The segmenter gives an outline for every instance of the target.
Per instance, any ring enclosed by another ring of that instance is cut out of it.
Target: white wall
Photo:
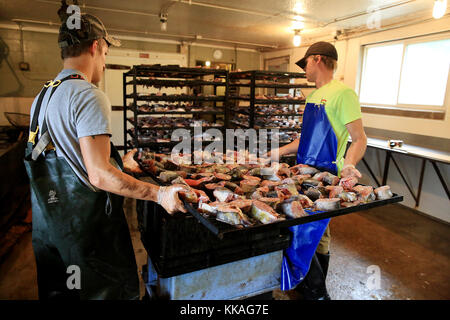
[[[450,31],[450,17],[447,16],[441,19],[390,30],[378,32],[346,40],[335,41],[331,39],[316,39],[332,42],[335,46],[338,52],[338,67],[335,74],[335,78],[342,81],[354,89],[358,92],[358,79],[360,72],[360,65],[362,53],[361,46],[382,41],[396,40],[416,36],[421,36],[439,32]],[[363,120],[365,127],[369,127],[388,130],[445,138],[450,139],[450,116],[447,111],[444,120],[434,120],[395,116],[391,116],[363,113]],[[304,56],[309,44],[297,48],[289,49],[264,53],[262,59],[262,63],[265,59],[290,55],[290,72],[304,72],[294,63]],[[425,81],[420,76],[420,66],[418,66],[418,81]],[[447,92],[447,105],[449,102],[449,92]]]
[[[346,43],[345,68],[343,74],[345,84],[357,89],[359,80],[361,55],[362,55],[361,47],[367,44],[416,36],[420,36],[450,30],[450,17],[391,30],[376,33],[341,42]],[[447,97],[446,113],[444,120],[434,120],[363,113],[363,122],[365,127],[375,128],[420,135],[450,139],[450,124],[448,90]],[[422,193],[419,205],[416,209],[446,222],[450,222],[449,201],[435,171],[428,162],[425,171]],[[396,154],[395,157],[402,171],[417,196],[420,175],[421,159]],[[398,193],[404,196],[403,204],[415,209],[415,201],[406,187],[392,161],[387,182]],[[380,182],[382,175],[380,165],[383,166],[385,153],[369,148],[365,157],[372,169],[376,170]],[[437,163],[448,186],[450,171],[449,165]],[[369,172],[361,164],[358,166],[367,178]],[[427,81],[420,77],[420,67],[426,67],[425,63],[424,66],[418,66],[418,74],[417,81]],[[447,151],[450,152],[450,144],[447,139]],[[339,54],[344,46],[344,45],[337,47]],[[433,57],[423,57],[425,61]]]
[[[353,88],[357,89],[360,71],[361,46],[382,41],[394,40],[416,36],[421,36],[433,33],[445,31],[450,31],[450,17],[388,31],[381,32],[349,40],[342,42],[347,42],[347,48],[346,63],[344,75],[344,82]],[[363,121],[365,126],[381,129],[438,137],[450,139],[450,116],[447,111],[444,120],[434,120],[395,116],[391,116],[374,114],[363,114]],[[420,69],[426,67],[426,59],[432,59],[432,57],[424,57],[424,65],[417,68],[418,74],[417,81],[426,81],[426,79],[420,78]],[[449,95],[448,89],[446,102],[448,111]]]
[[[362,53],[361,46],[368,44],[430,34],[439,32],[450,31],[450,16],[438,20],[434,20],[394,29],[375,32],[346,40],[333,41],[332,39],[316,39],[333,42],[338,52],[338,67],[335,77],[353,88],[358,92],[358,85]],[[446,114],[444,120],[434,120],[363,113],[363,123],[366,128],[374,128],[405,133],[450,139],[450,123],[449,106],[446,105]],[[449,201],[432,166],[428,163],[426,167],[420,204],[417,210],[443,221],[450,222]],[[420,172],[421,160],[416,158],[396,154],[395,157],[408,182],[412,187],[415,194],[417,193]],[[415,208],[415,202],[402,180],[393,163],[391,162],[387,184],[389,184],[395,192],[404,196],[403,204],[411,208]],[[269,58],[290,55],[290,72],[303,72],[295,64],[304,54],[311,42],[303,47],[266,53],[263,54],[262,60]],[[376,175],[379,181],[381,182],[385,153],[368,147],[365,158]],[[361,182],[376,186],[375,182],[370,178],[369,173],[361,162],[358,166],[364,177]],[[449,165],[437,163],[448,186],[450,171]],[[444,148],[450,153],[450,140],[445,140]],[[425,66],[418,66],[418,81],[426,81],[420,77],[420,68]],[[450,93],[447,91],[447,105],[449,100]],[[423,57],[425,61],[433,57]]]

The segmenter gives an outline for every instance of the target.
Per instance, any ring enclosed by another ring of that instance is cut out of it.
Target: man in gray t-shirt
[[[80,37],[80,33],[74,33],[70,30],[61,28],[59,45],[62,49],[61,53],[64,63],[64,68],[54,80],[56,81],[73,74],[79,74],[84,80],[68,80],[62,83],[49,100],[51,90],[47,91],[42,103],[43,107],[39,115],[39,127],[42,128],[44,113],[47,121],[48,130],[57,155],[64,158],[75,173],[85,185],[96,191],[103,190],[127,197],[158,202],[158,198],[163,199],[160,204],[170,213],[181,211],[186,212],[177,195],[180,185],[168,188],[163,188],[137,180],[124,173],[110,160],[111,112],[110,102],[105,94],[92,83],[99,83],[105,69],[105,61],[109,46],[121,43],[107,34],[101,21],[96,17],[87,14],[82,17],[98,29],[92,28],[88,39],[78,39],[78,46],[74,51],[73,47],[69,42],[75,37]],[[37,96],[30,111],[33,115],[38,96]],[[99,28],[105,35],[95,33]],[[61,36],[70,32],[70,37]]]
[[[39,299],[60,298],[91,299],[139,299],[139,289],[136,264],[130,237],[122,207],[123,197],[127,197],[157,202],[170,214],[179,211],[187,212],[178,196],[178,192],[187,191],[186,186],[178,185],[162,187],[140,181],[122,171],[120,165],[122,161],[110,142],[111,130],[111,107],[107,96],[93,84],[100,81],[105,69],[105,61],[109,45],[117,45],[121,43],[109,36],[100,20],[94,16],[86,14],[81,15],[80,30],[68,26],[67,6],[63,0],[63,5],[59,12],[62,23],[58,38],[64,68],[53,81],[49,82],[34,101],[31,112],[32,118],[31,127],[34,134],[30,134],[25,163],[30,180],[33,217],[33,227],[32,236],[37,268]],[[78,271],[79,280],[71,283],[73,270]],[[39,110],[38,124],[35,129],[35,110]],[[48,147],[49,137],[54,147],[54,152]]]
[[[110,103],[106,95],[94,85],[86,81],[74,80],[64,81],[53,95],[50,101],[48,101],[51,91],[49,89],[44,97],[43,104],[46,108],[45,112],[50,136],[54,146],[55,146],[57,155],[64,158],[78,177],[87,186],[95,190],[99,190],[90,183],[86,168],[81,151],[79,138],[100,135],[107,135],[111,136],[110,117],[111,109]],[[76,74],[80,75],[83,79],[88,79],[81,71],[74,69],[64,69],[56,76],[55,80],[60,80],[70,75]],[[44,112],[40,112],[39,119],[39,127],[42,128],[44,117]],[[33,115],[38,97],[34,100],[31,112]]]

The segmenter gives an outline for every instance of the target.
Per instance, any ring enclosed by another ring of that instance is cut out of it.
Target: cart
[[[152,202],[137,200],[137,208],[138,220],[141,239],[148,254],[148,263],[143,273],[148,297],[155,299],[188,300],[221,300],[244,299],[269,293],[280,286],[281,266],[283,255],[283,250],[289,247],[290,241],[289,227],[366,210],[402,201],[402,196],[395,194],[391,199],[380,200],[331,211],[316,211],[306,208],[307,216],[279,221],[268,224],[257,224],[250,227],[240,228],[220,222],[212,218],[206,218],[189,203],[185,203],[188,213],[181,213],[171,216],[160,206]]]

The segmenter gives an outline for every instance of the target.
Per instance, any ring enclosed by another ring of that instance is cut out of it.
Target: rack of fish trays
[[[286,163],[271,163],[264,159],[247,158],[237,162],[240,155],[238,152],[224,154],[203,152],[202,157],[204,161],[200,164],[185,164],[177,156],[160,154],[146,150],[139,150],[126,166],[136,168],[135,174],[151,176],[159,185],[181,184],[186,186],[189,191],[180,195],[188,211],[211,232],[220,239],[229,234],[238,234],[256,230],[261,231],[292,226],[342,215],[402,201],[403,197],[392,192],[389,186],[374,187],[359,184],[355,177],[340,178],[328,172],[303,164],[291,166]]]
[[[223,132],[227,122],[225,108],[228,90],[228,72],[225,70],[205,68],[187,68],[176,65],[137,65],[123,75],[123,87],[124,111],[123,116],[125,152],[133,148],[148,148],[153,151],[169,153],[173,147],[180,142],[181,136],[189,138],[193,143],[196,138],[203,144],[213,140],[213,136],[205,137],[203,130],[211,128],[217,129]],[[181,133],[173,137],[173,132],[178,129],[182,129]]]
[[[254,70],[250,71],[230,72],[230,81],[229,88],[234,93],[229,95],[230,126],[236,128],[252,128],[257,130],[266,129],[270,141],[276,140],[280,146],[287,144],[298,138],[300,134],[305,101],[308,90],[312,90],[314,86],[307,84],[304,73],[283,72],[271,71]]]

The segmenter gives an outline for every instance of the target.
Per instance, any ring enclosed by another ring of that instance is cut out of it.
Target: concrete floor
[[[450,299],[450,226],[421,215],[408,208],[396,204],[379,208],[375,208],[362,213],[355,213],[331,219],[331,231],[332,235],[330,264],[327,282],[328,291],[333,300],[407,300]],[[31,232],[25,233],[0,266],[0,299],[37,299],[37,290],[35,264],[31,241]],[[139,269],[146,263],[146,253],[140,241],[135,211],[135,201],[127,199],[125,206]],[[295,292],[275,290],[272,297],[277,300],[291,300],[297,297]],[[141,280],[141,294],[145,293]]]

